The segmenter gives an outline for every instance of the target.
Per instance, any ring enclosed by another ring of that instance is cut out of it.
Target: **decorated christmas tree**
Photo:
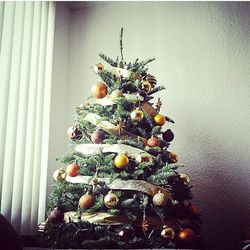
[[[200,246],[200,222],[197,208],[190,202],[192,198],[190,180],[186,174],[178,169],[184,167],[178,163],[178,155],[169,150],[170,143],[174,138],[174,134],[167,124],[174,123],[172,119],[161,113],[162,102],[159,98],[155,101],[154,94],[165,89],[159,85],[155,77],[148,72],[147,66],[154,58],[141,61],[137,59],[133,62],[126,62],[123,57],[123,29],[121,29],[120,40],[120,57],[113,59],[103,54],[99,55],[102,61],[93,67],[98,80],[91,90],[92,95],[85,103],[76,108],[76,114],[73,126],[68,129],[68,134],[72,142],[72,151],[59,159],[62,163],[62,167],[54,172],[54,182],[49,200],[47,218],[45,222],[39,225],[39,232],[41,236],[41,245],[57,248],[133,248],[195,248]],[[104,68],[103,63],[108,64]]]

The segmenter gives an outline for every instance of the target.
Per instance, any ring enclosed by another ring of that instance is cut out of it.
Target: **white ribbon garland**
[[[110,95],[106,95],[105,97],[100,99],[94,98],[89,98],[88,101],[91,105],[96,104],[98,104],[104,106],[114,105],[115,103]],[[127,94],[123,93],[124,98],[130,102],[135,103],[138,101],[142,101],[144,100],[143,97],[135,94]]]
[[[111,182],[110,184],[110,178],[98,178],[99,183],[100,182],[105,182],[105,183],[110,189],[115,190],[131,190],[145,193],[153,197],[154,195],[160,191],[165,194],[171,199],[171,194],[169,190],[162,188],[159,186],[150,183],[143,180],[123,180],[118,178]],[[83,176],[79,175],[75,177],[71,177],[67,175],[66,177],[66,181],[72,183],[78,183],[90,185],[94,183],[92,183],[93,176]]]
[[[97,154],[101,151],[104,153],[124,153],[133,158],[137,158],[135,157],[142,153],[146,153],[145,151],[135,147],[129,145],[121,144],[79,144],[75,146],[75,151],[82,153],[80,154],[89,155]]]
[[[108,132],[115,133],[116,131],[116,126],[111,123],[107,121],[103,121],[101,116],[98,115],[94,113],[89,113],[84,117],[84,121],[85,120],[98,127],[99,127]]]
[[[104,225],[121,225],[124,224],[120,222],[110,221],[107,219],[113,216],[112,214],[103,212],[98,212],[93,214],[85,213],[81,214],[81,221],[86,221],[90,223]],[[79,213],[75,211],[64,212],[64,221],[67,222],[71,221],[74,222],[78,222],[79,218]]]

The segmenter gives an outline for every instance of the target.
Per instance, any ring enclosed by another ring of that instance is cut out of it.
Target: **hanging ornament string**
[[[146,214],[146,207],[148,203],[148,198],[145,196],[143,196],[143,212],[142,227],[143,233],[145,237],[146,237],[149,226],[148,219],[147,221]]]
[[[97,188],[98,182],[98,172],[100,165],[99,161],[96,166],[96,171],[94,176],[92,180],[92,189],[94,195],[95,193]]]

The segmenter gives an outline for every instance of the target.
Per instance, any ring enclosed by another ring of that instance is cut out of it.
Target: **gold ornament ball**
[[[53,177],[55,181],[64,181],[66,179],[66,175],[67,175],[65,170],[64,168],[60,168],[60,169],[55,170],[53,174]]]
[[[146,91],[146,92],[150,92],[152,88],[151,84],[147,81],[145,80],[143,81],[142,82],[142,89]]]
[[[133,123],[134,122],[138,122],[142,121],[142,120],[144,117],[143,111],[141,111],[141,110],[137,108],[138,109],[133,110],[130,115],[130,117]]]
[[[169,227],[163,227],[163,230],[161,232],[161,237],[166,240],[169,241],[173,240],[174,236],[175,238],[175,233],[173,229]]]
[[[157,125],[162,126],[166,123],[166,120],[165,116],[160,114],[157,114],[154,116],[154,120]]]
[[[168,196],[160,191],[154,195],[153,198],[153,202],[154,206],[156,206],[160,207],[166,205],[168,202]]]
[[[111,95],[110,95],[112,100],[115,101],[118,97],[122,97],[123,95],[122,91],[117,89],[113,91],[112,91]]]
[[[127,165],[129,163],[129,159],[128,158],[125,154],[121,153],[120,153],[115,157],[114,162],[115,166],[120,169],[124,169]]]
[[[98,74],[99,73],[102,71],[103,71],[104,67],[101,63],[99,63],[95,65],[93,69],[94,69],[94,72]]]
[[[104,198],[104,203],[108,208],[112,208],[116,207],[119,201],[119,199],[116,194],[111,191],[109,191],[109,192]]]
[[[180,175],[179,173],[180,177],[185,185],[188,186],[190,183],[190,179],[188,175],[184,173],[180,173]]]
[[[95,197],[92,195],[88,193],[82,196],[81,197],[79,200],[79,207],[82,209],[89,209],[94,205],[95,201]]]
[[[151,155],[145,152],[146,153],[140,153],[136,158],[136,162],[139,164],[144,162],[148,162],[152,163],[153,161],[153,159]]]

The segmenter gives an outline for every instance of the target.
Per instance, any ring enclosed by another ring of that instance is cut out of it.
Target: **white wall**
[[[63,126],[73,123],[74,108],[79,104],[85,102],[90,93],[90,89],[97,79],[91,67],[100,61],[97,53],[102,52],[114,58],[119,54],[119,36],[120,28],[124,26],[124,54],[126,60],[143,59],[156,56],[156,61],[150,64],[150,72],[157,77],[159,83],[166,86],[166,91],[159,94],[163,101],[162,113],[172,117],[176,123],[166,127],[171,127],[175,134],[175,139],[170,149],[177,152],[180,156],[180,162],[187,166],[182,170],[190,175],[193,185],[194,202],[199,209],[203,220],[203,238],[220,249],[233,249],[232,244],[237,242],[241,229],[250,225],[250,173],[249,168],[250,156],[249,152],[250,144],[250,71],[249,67],[250,59],[250,4],[237,2],[127,2],[93,4],[93,7],[78,9],[71,12],[69,50],[62,46],[62,53],[68,53],[68,79],[69,87],[67,92],[58,97],[58,109],[65,108],[64,117],[53,125],[58,135],[55,142],[58,150],[62,137],[66,135]],[[66,74],[62,68],[57,72]],[[66,25],[62,19],[61,25]],[[65,101],[64,106],[59,106]]]

